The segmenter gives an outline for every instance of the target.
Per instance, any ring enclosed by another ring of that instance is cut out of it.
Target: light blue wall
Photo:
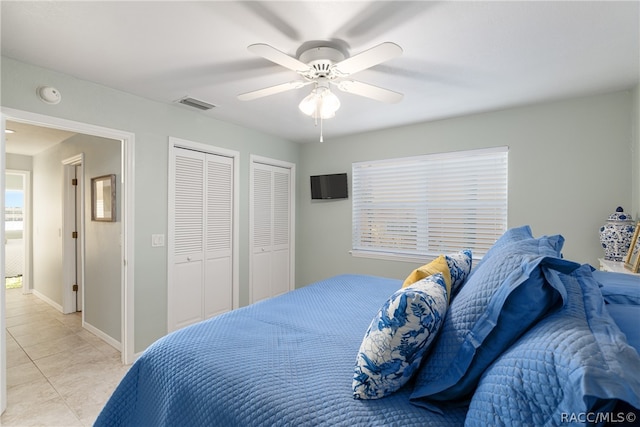
[[[544,104],[415,125],[335,139],[326,136],[326,142],[301,145],[217,120],[179,106],[165,105],[2,57],[2,106],[132,132],[136,137],[135,164],[135,351],[140,351],[166,332],[167,295],[166,248],[150,247],[151,234],[167,233],[167,169],[168,137],[172,136],[239,151],[241,156],[240,183],[240,305],[248,304],[249,154],[255,154],[297,164],[296,285],[300,286],[339,273],[363,273],[402,278],[414,265],[407,263],[352,258],[348,253],[351,247],[351,201],[310,202],[309,175],[351,171],[351,162],[502,145],[510,146],[510,180],[509,225],[531,224],[535,234],[561,233],[566,237],[565,256],[579,261],[595,263],[602,254],[596,231],[611,211],[619,204],[639,211],[639,188],[630,182],[638,173],[638,158],[632,156],[632,149],[639,151],[640,141],[631,129],[638,124],[638,90]],[[54,86],[63,93],[63,102],[54,106],[45,104],[36,99],[35,88],[43,84]]]
[[[50,148],[33,156],[33,226],[32,245],[33,249],[32,266],[33,270],[32,289],[58,304],[63,306],[63,262],[61,229],[63,220],[63,160],[83,153],[84,185],[84,215],[85,219],[84,236],[84,321],[118,341],[121,335],[121,321],[120,256],[121,246],[120,197],[122,190],[118,184],[116,193],[118,210],[118,222],[91,222],[91,178],[113,173],[120,177],[121,156],[121,142],[87,135],[77,134]]]
[[[6,154],[6,168],[9,169],[21,170],[30,171],[32,170],[32,157],[30,156],[14,154]]]
[[[298,173],[298,222],[297,281],[298,287],[339,273],[365,273],[403,279],[416,265],[411,263],[374,260],[351,257],[348,252],[351,248],[351,200],[311,202],[310,198],[309,175],[348,172],[350,181],[351,162],[498,146],[509,146],[509,227],[530,224],[536,235],[561,233],[566,239],[564,254],[568,258],[597,265],[597,258],[603,256],[597,231],[608,215],[619,205],[632,210],[631,110],[632,106],[632,93],[626,91],[603,95],[524,107],[391,129],[341,138],[325,138],[325,143],[303,145]]]
[[[33,204],[33,222],[32,229],[33,255],[32,259],[33,273],[31,284],[31,288],[62,307],[62,283],[63,275],[62,252],[62,196],[63,192],[62,167],[61,161],[66,157],[62,152],[55,149],[50,149],[33,158],[32,201],[37,201],[37,204]]]
[[[1,67],[1,104],[6,107],[135,133],[135,352],[141,351],[167,331],[167,261],[166,247],[151,247],[151,234],[167,234],[168,137],[171,136],[233,150],[240,152],[240,304],[246,305],[248,300],[249,186],[249,155],[253,154],[298,164],[300,147],[295,143],[211,118],[198,111],[194,111],[181,106],[162,104],[62,74],[3,57]],[[39,85],[52,85],[62,93],[62,103],[48,106],[37,99],[35,91]]]
[[[85,220],[84,233],[85,255],[84,266],[84,321],[117,340],[121,341],[121,278],[119,274],[121,261],[122,201],[121,173],[120,169],[121,155],[121,142],[114,140],[85,135],[75,135],[60,144],[75,147],[76,154],[80,152],[84,153],[84,214]],[[91,221],[91,178],[110,174],[116,174],[116,222]]]

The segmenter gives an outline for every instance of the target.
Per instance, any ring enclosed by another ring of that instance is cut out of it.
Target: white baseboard
[[[122,348],[121,342],[116,340],[97,328],[83,320],[82,327],[87,330],[113,347],[117,350],[121,352]]]
[[[49,298],[35,289],[31,290],[31,292],[37,297],[45,302],[50,305],[61,313],[63,312],[63,310],[62,306]]]

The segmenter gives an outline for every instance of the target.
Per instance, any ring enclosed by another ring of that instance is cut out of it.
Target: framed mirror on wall
[[[116,222],[116,175],[113,174],[91,178],[91,198],[92,202],[91,209],[91,221]]]
[[[634,234],[632,238],[628,253],[624,261],[624,266],[632,272],[635,273],[640,273],[640,220],[636,225]]]

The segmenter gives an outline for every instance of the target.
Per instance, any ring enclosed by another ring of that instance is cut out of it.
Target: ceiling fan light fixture
[[[299,104],[299,108],[303,113],[316,119],[326,119],[335,117],[335,113],[340,107],[340,99],[326,86],[318,85]]]
[[[248,46],[248,50],[272,62],[297,73],[302,80],[272,86],[238,95],[238,99],[242,101],[251,100],[314,84],[313,90],[299,104],[299,108],[304,114],[313,118],[316,125],[320,124],[320,141],[322,142],[323,120],[335,117],[336,112],[340,107],[340,100],[329,88],[330,83],[336,85],[339,90],[379,101],[390,103],[400,102],[403,94],[358,81],[343,81],[344,78],[382,63],[402,54],[402,48],[395,43],[385,42],[352,56],[347,55],[346,49],[342,49],[333,42],[320,42],[306,43],[300,48],[302,52],[295,58],[267,44],[259,43]]]
[[[316,109],[317,102],[317,98],[316,89],[313,89],[310,94],[303,98],[299,104],[299,108],[304,114],[309,116],[313,116]]]

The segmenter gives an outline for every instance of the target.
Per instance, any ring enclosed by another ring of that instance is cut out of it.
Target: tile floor
[[[7,409],[0,418],[0,426],[91,426],[110,395],[129,367],[121,364],[120,352],[81,327],[81,313],[64,315],[33,295],[23,295],[21,289],[6,289],[7,360]]]

